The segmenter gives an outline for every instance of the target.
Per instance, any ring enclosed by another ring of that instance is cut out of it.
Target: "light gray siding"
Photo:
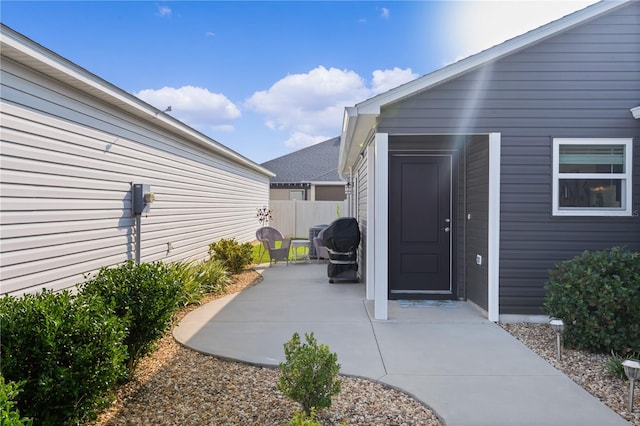
[[[83,275],[133,258],[135,243],[130,190],[131,182],[149,184],[157,197],[148,213],[142,216],[141,261],[170,260],[206,257],[209,243],[222,238],[235,238],[242,242],[254,240],[258,224],[255,218],[256,209],[269,203],[269,173],[248,161],[233,161],[205,144],[197,144],[168,129],[155,124],[152,115],[146,120],[4,57],[2,63],[0,116],[2,131],[1,140],[0,273],[1,293],[19,293],[45,288],[56,290],[71,287],[83,280]]]
[[[559,137],[588,138],[634,138],[633,201],[632,211],[640,211],[640,123],[632,117],[629,109],[638,105],[640,97],[640,3],[635,2],[501,59],[383,109],[377,131],[391,134],[481,134],[500,132],[502,145],[501,154],[500,314],[540,314],[545,294],[544,285],[549,269],[558,262],[588,250],[602,249],[618,245],[640,250],[640,218],[636,215],[632,217],[553,217],[551,193],[552,177],[552,140]]]

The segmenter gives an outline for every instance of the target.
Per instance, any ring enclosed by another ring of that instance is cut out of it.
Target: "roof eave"
[[[375,127],[379,114],[379,110],[374,113],[364,113],[360,112],[358,107],[346,107],[343,120],[343,129],[341,137],[341,142],[339,154],[338,171],[341,175],[350,174],[350,166],[355,163],[357,157],[364,147],[364,142],[369,134]],[[362,142],[356,144],[353,140]]]

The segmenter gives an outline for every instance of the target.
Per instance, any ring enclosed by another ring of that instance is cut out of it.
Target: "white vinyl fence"
[[[272,218],[268,225],[277,229],[287,237],[306,239],[309,237],[309,228],[318,225],[325,224],[329,224],[339,217],[347,216],[347,201],[311,201],[289,200],[271,200],[269,206],[272,211]]]

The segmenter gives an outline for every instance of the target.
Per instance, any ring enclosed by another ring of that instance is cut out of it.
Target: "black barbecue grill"
[[[329,254],[329,263],[327,269],[327,273],[329,278],[329,282],[333,283],[337,280],[358,281],[358,277],[357,250],[360,243],[360,232],[358,223],[355,218],[350,217],[337,219],[333,222],[325,229],[321,232],[323,245],[327,247]]]

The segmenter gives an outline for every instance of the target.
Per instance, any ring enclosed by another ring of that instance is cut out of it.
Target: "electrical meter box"
[[[148,212],[150,204],[155,200],[155,195],[150,189],[150,185],[144,184],[132,184],[132,195],[133,211],[134,215],[137,215]]]

